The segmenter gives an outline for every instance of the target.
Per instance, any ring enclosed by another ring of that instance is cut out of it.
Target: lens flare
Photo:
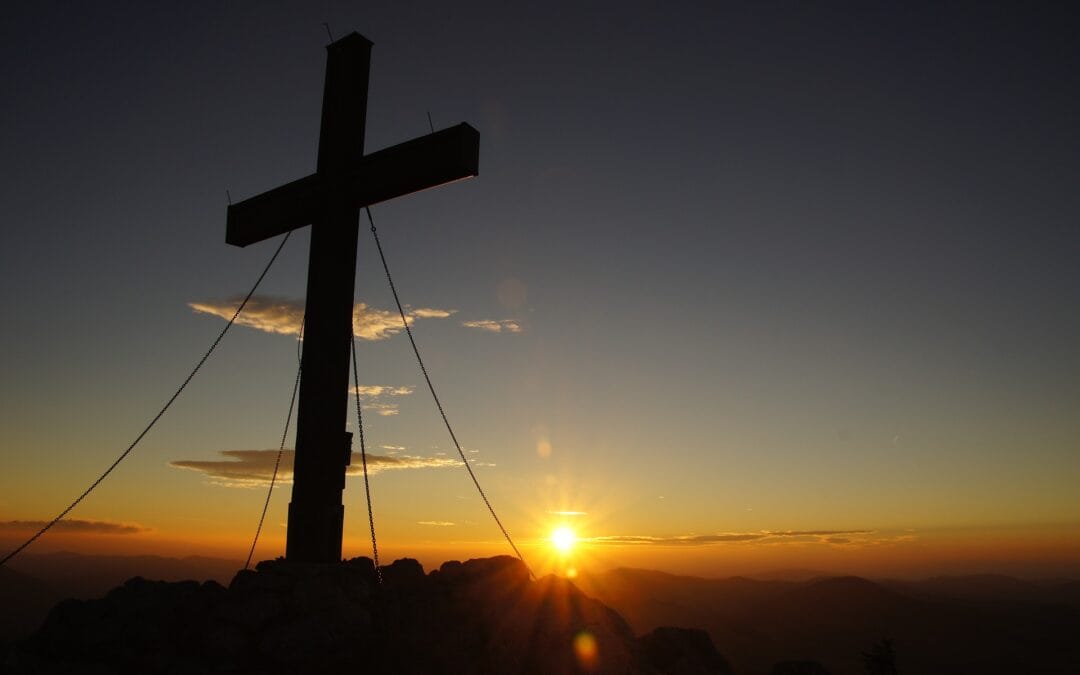
[[[597,642],[594,636],[587,631],[580,631],[573,639],[573,650],[579,666],[582,670],[590,671],[595,670],[598,663],[599,652]]]

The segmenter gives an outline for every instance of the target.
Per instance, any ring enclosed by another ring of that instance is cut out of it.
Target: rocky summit
[[[381,568],[382,584],[370,558],[357,558],[335,565],[302,565],[277,559],[238,573],[227,588],[215,582],[167,582],[133,578],[100,599],[63,601],[52,610],[43,626],[31,637],[6,651],[0,664],[6,672],[28,673],[358,673],[679,673],[731,673],[704,631],[662,627],[638,639],[618,613],[586,595],[568,581],[551,575],[534,581],[519,559],[503,557],[444,563],[439,569],[426,574],[417,560],[403,559]]]

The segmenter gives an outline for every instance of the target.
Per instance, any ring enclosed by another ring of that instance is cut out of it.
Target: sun
[[[575,533],[569,527],[558,527],[552,532],[550,537],[552,545],[562,554],[568,554],[573,548],[577,540]]]

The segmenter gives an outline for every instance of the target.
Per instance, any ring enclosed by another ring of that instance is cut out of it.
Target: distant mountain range
[[[815,662],[834,675],[865,673],[862,654],[885,637],[893,641],[899,673],[1080,673],[1080,582],[1067,580],[1032,582],[999,575],[946,576],[914,581],[817,576],[808,571],[766,579],[745,578],[707,579],[630,568],[582,575],[572,582],[585,594],[616,610],[636,636],[667,626],[703,628],[736,674],[771,675],[776,662]],[[53,605],[63,598],[98,598],[133,576],[176,581],[183,579],[215,580],[227,586],[240,566],[234,561],[195,557],[179,559],[150,556],[90,556],[62,553],[19,557],[12,567],[0,567],[0,641],[25,637],[39,627]]]
[[[755,580],[747,578],[705,579],[645,570],[619,569],[604,573],[583,575],[575,581],[579,588],[621,613],[637,633],[672,624],[705,629],[736,672],[751,675],[770,673],[776,661],[817,661],[835,675],[865,673],[862,654],[884,637],[893,641],[899,673],[1080,673],[1080,584],[1074,581],[1034,583],[1003,576],[940,577],[914,582],[892,580],[872,581],[857,577],[830,577],[798,581]]]
[[[87,599],[101,596],[135,576],[158,580],[177,581],[188,579],[213,580],[227,585],[243,564],[236,561],[196,556],[177,558],[146,555],[139,556],[89,555],[67,552],[44,554],[22,554],[0,569],[0,640],[11,640],[24,637],[40,625],[53,605],[66,598]]]

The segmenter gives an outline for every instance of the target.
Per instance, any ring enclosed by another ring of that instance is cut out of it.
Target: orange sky
[[[605,543],[580,535],[568,553],[559,552],[548,537],[523,538],[518,546],[536,573],[603,570],[615,567],[638,567],[706,577],[765,574],[795,570],[826,573],[917,578],[939,574],[1004,573],[1030,578],[1080,577],[1080,530],[1074,526],[1045,526],[1019,529],[874,533],[855,535],[850,542],[835,544],[822,541],[783,541],[778,538],[755,541],[702,544],[643,543],[634,545]],[[77,534],[61,532],[49,535],[34,545],[33,553],[68,550],[92,554],[153,554],[178,557],[201,555],[242,561],[250,542],[235,534],[211,536],[188,533],[188,539],[151,532],[131,534]],[[507,544],[497,541],[421,542],[387,538],[379,543],[384,563],[400,557],[415,557],[429,570],[447,560],[510,554]],[[283,549],[284,539],[280,533],[270,533],[261,541],[256,559],[270,557]],[[345,556],[370,555],[370,541],[351,537],[345,541]],[[16,543],[10,530],[0,540],[0,547],[8,548]]]

